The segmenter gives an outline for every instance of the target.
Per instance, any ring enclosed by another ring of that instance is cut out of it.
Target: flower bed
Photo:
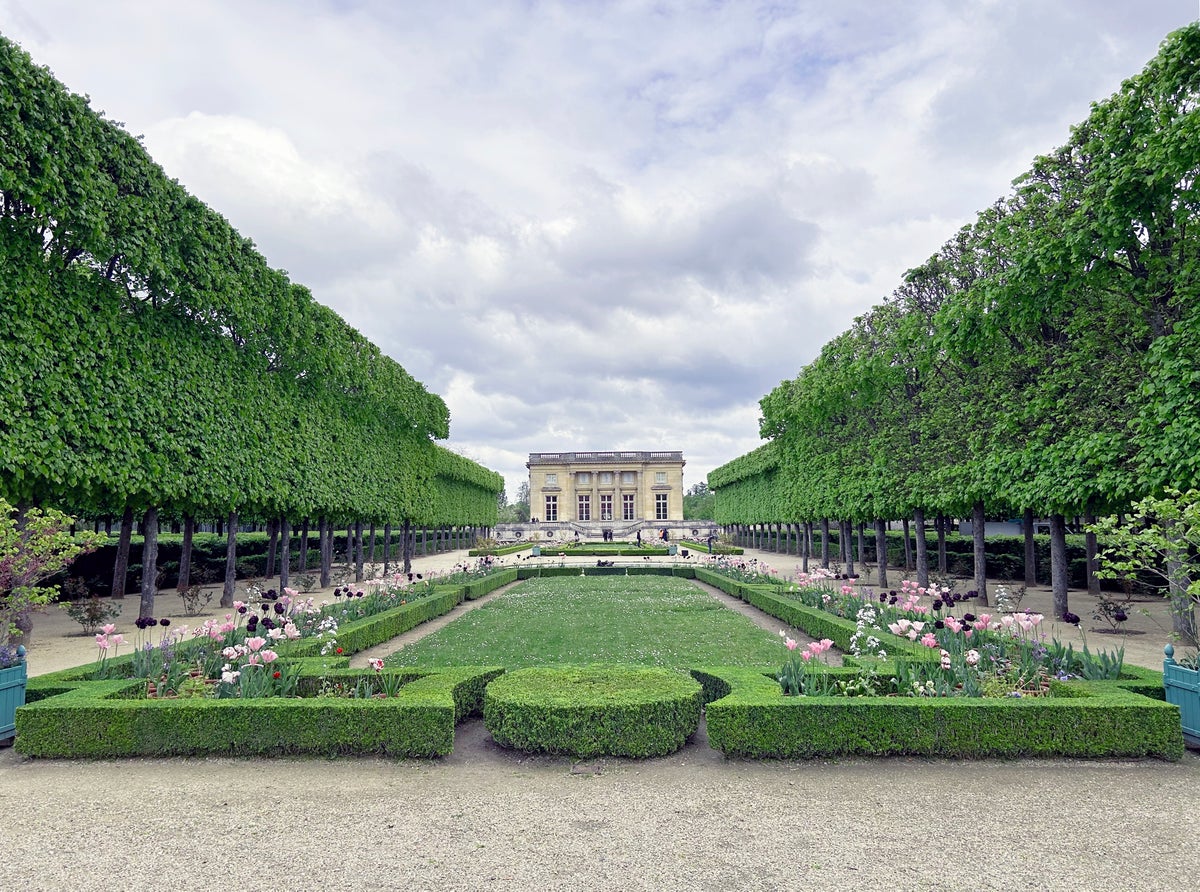
[[[702,701],[701,684],[671,670],[641,667],[581,666],[577,667],[521,669],[489,683],[484,700],[484,722],[499,745],[531,752],[561,753],[581,757],[604,755],[643,757],[664,755],[677,751],[698,728]]]
[[[818,758],[842,756],[918,755],[941,757],[1151,757],[1177,761],[1182,756],[1183,746],[1177,709],[1163,702],[1132,692],[1118,682],[1056,682],[1058,697],[1048,698],[784,697],[774,676],[743,669],[708,668],[692,671],[707,691],[706,721],[710,744],[728,756],[759,758]]]
[[[80,684],[76,688],[20,708],[16,751],[29,756],[87,758],[182,755],[374,754],[403,757],[432,757],[451,753],[456,722],[481,710],[486,683],[504,671],[498,668],[445,668],[415,674],[394,696],[381,699],[328,696],[246,699],[141,699],[145,683],[142,679],[119,679]],[[370,675],[372,670],[332,670],[310,665],[300,671],[310,687],[332,672],[342,678]]]

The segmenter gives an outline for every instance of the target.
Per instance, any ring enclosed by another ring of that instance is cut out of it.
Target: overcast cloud
[[[1167,33],[1196,19],[1197,0],[796,0],[792,2],[391,2],[387,0],[0,0],[0,31],[136,135],[170,175],[224,216],[265,254],[449,403],[452,448],[503,473],[514,496],[530,451],[681,448],[689,487],[717,466],[757,446],[758,399],[815,357],[820,348],[1007,188],[1035,157],[1065,142],[1069,127],[1145,65]]]

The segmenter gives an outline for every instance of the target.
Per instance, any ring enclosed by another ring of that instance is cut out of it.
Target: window
[[[591,483],[591,472],[580,472],[577,476],[577,485],[589,486]]]
[[[558,484],[557,473],[547,473],[545,476],[545,485],[550,486],[554,486]]]
[[[668,520],[668,494],[664,493],[659,493],[655,495],[655,514],[656,520]]]
[[[613,498],[612,494],[600,494],[600,521],[609,521],[613,520]]]
[[[599,472],[599,481],[600,485],[613,485],[613,472]]]
[[[621,474],[621,483],[625,485],[632,485],[636,483],[636,472],[628,471],[623,471]]]
[[[655,483],[658,485],[663,485],[667,483],[667,473],[661,471],[655,473]]]
[[[629,521],[635,519],[635,512],[634,508],[635,496],[632,494],[622,494],[622,512],[623,520]]]
[[[558,497],[555,495],[547,495],[545,498],[545,514],[544,519],[548,522],[557,522],[558,518]]]
[[[580,494],[578,497],[578,510],[577,519],[580,521],[591,521],[591,510],[590,495]]]

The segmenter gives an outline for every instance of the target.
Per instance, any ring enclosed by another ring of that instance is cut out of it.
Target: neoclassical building
[[[636,526],[665,525],[683,520],[683,469],[685,462],[680,451],[531,453],[528,462],[531,517],[542,523],[569,523],[590,527],[604,526],[631,529]]]

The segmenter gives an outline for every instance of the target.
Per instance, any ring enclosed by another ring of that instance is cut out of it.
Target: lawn
[[[786,653],[778,636],[761,630],[745,618],[729,610],[685,579],[651,576],[613,577],[568,577],[531,579],[387,658],[389,666],[500,665],[510,669],[561,664],[622,663],[678,669],[715,665],[778,668]]]

